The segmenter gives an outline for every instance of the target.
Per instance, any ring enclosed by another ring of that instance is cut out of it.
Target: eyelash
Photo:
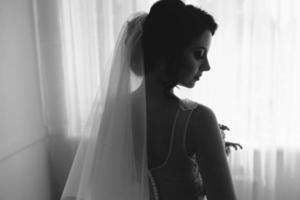
[[[206,51],[204,50],[197,50],[199,51],[195,51],[194,54],[195,58],[198,59],[203,59],[205,57],[206,53]]]

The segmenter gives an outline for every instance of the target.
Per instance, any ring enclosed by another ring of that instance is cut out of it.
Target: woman
[[[201,9],[185,5],[179,1],[160,1],[153,5],[143,27],[144,34],[142,39],[145,59],[148,132],[148,157],[149,167],[157,188],[160,199],[182,199],[191,200],[202,199],[205,193],[199,176],[198,165],[202,175],[208,199],[235,199],[231,178],[226,159],[226,155],[215,116],[212,110],[205,106],[190,102],[182,101],[175,96],[172,91],[173,87],[177,85],[192,88],[205,71],[211,70],[207,57],[213,35],[217,27],[212,17]]]
[[[108,200],[146,200],[151,199],[170,200],[202,200],[205,194],[209,200],[236,200],[226,158],[225,150],[216,118],[212,110],[204,106],[191,101],[181,100],[173,94],[173,88],[177,85],[192,88],[204,71],[208,71],[210,67],[207,59],[207,55],[214,32],[217,26],[212,17],[204,11],[177,0],[161,0],[154,4],[148,14],[137,15],[126,24],[117,43],[108,80],[103,81],[94,104],[90,118],[86,127],[87,137],[84,137],[79,146],[61,199]]]

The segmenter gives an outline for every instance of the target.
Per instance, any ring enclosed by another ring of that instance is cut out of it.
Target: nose
[[[208,60],[207,57],[206,57],[200,67],[201,70],[204,71],[209,71],[210,69],[210,65]]]

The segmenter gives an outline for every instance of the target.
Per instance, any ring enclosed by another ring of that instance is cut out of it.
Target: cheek
[[[178,64],[179,64],[180,71],[179,75],[181,80],[184,81],[190,80],[192,78],[198,73],[199,67],[202,61],[197,60],[193,58],[192,53],[191,55],[187,55],[183,56],[183,57]]]
[[[186,60],[186,69],[187,73],[191,74],[192,75],[198,72],[200,64],[200,62],[194,59],[190,58]]]
[[[193,63],[186,62],[184,66],[180,66],[182,67],[180,71],[180,80],[183,82],[190,81],[196,74],[198,70],[195,64]]]

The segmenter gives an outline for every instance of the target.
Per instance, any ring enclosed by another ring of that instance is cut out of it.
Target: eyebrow
[[[200,51],[204,50],[204,53],[207,53],[208,51],[206,47],[201,47],[203,46],[199,47],[201,46],[195,46],[193,49],[193,51]]]
[[[196,46],[196,45],[192,48],[195,49],[205,49],[203,50],[207,51],[207,48],[202,46]]]

